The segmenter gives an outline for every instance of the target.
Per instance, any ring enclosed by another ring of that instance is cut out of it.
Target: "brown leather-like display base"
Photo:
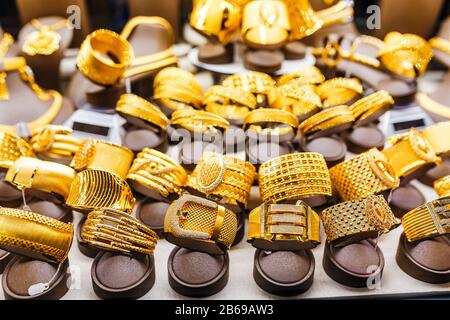
[[[344,141],[340,138],[336,136],[330,137],[322,137],[314,139],[307,141],[304,139],[301,140],[300,145],[301,149],[306,152],[315,152],[319,153],[323,155],[328,166],[330,168],[336,165],[344,160],[347,151],[347,147]]]
[[[167,151],[168,146],[167,137],[166,133],[157,133],[153,131],[142,129],[134,128],[127,131],[123,140],[123,144],[132,151],[136,153],[147,147],[150,148],[155,149],[163,153]]]
[[[358,154],[365,152],[372,148],[382,149],[384,145],[385,141],[385,137],[383,133],[377,127],[373,126],[360,126],[355,128],[354,128],[349,131],[342,134],[343,138],[346,140],[347,146],[349,151],[353,153]]]
[[[259,165],[267,161],[279,156],[284,155],[291,153],[291,149],[289,145],[285,144],[279,144],[268,142],[260,142],[248,141],[246,146],[247,156],[247,160],[253,164],[258,169]]]
[[[243,56],[243,60],[245,68],[249,70],[267,73],[272,74],[279,70],[281,66],[284,59],[284,55],[280,51],[260,50],[250,50],[245,52]]]
[[[15,255],[7,251],[0,249],[0,274],[2,274],[6,267],[9,262]]]
[[[401,186],[393,190],[391,198],[389,205],[392,210],[394,214],[397,218],[401,218],[405,213],[424,204],[426,200],[423,194],[417,188],[410,184],[402,184]]]
[[[298,41],[294,41],[287,44],[282,48],[283,53],[286,60],[296,60],[303,59],[305,58],[307,46],[301,42]]]
[[[7,207],[15,207],[19,205],[22,201],[22,192],[7,182],[3,181],[6,175],[6,170],[4,169],[0,169],[0,205],[3,205]]]
[[[418,180],[424,184],[433,187],[433,185],[435,181],[448,175],[450,175],[450,161],[445,159],[442,163],[428,170],[422,175],[418,177]]]
[[[159,238],[164,238],[164,220],[167,210],[170,205],[170,203],[159,201],[155,201],[149,198],[145,198],[145,199],[141,201],[136,211],[136,218],[157,233]]]
[[[206,297],[216,294],[224,288],[228,282],[229,274],[229,258],[228,253],[221,255],[212,255],[179,247],[175,247],[171,253],[168,260],[168,267],[169,283],[173,290],[184,296],[195,297]]]
[[[258,286],[265,291],[276,295],[285,296],[294,296],[305,292],[312,286],[314,278],[315,261],[311,250],[293,251],[285,251],[267,252],[257,249],[254,256],[253,277]]]
[[[259,187],[256,183],[256,185],[253,185],[250,190],[249,197],[247,205],[247,211],[250,211],[262,204],[261,196],[260,195]]]
[[[155,265],[153,255],[142,255],[130,256],[116,253],[100,251],[95,258],[91,270],[91,275],[94,292],[102,299],[137,299],[143,296],[153,287],[155,280]]]
[[[363,240],[360,242],[354,243],[338,248],[327,242],[325,246],[323,258],[323,267],[328,276],[339,283],[350,287],[363,288],[374,284],[374,281],[381,280],[385,262],[383,254],[373,241],[369,240]]]
[[[446,283],[450,282],[450,240],[447,235],[445,235],[431,239],[414,242],[415,243],[408,242],[403,232],[399,240],[396,257],[397,264],[405,273],[418,280],[430,283]]]
[[[57,300],[63,297],[68,292],[68,280],[70,276],[69,269],[69,262],[67,258],[56,276],[55,274],[58,269],[58,265],[19,256],[15,256],[8,264],[2,277],[2,285],[4,293],[6,299],[10,300],[14,299],[21,300]],[[30,286],[39,283],[46,283],[55,277],[55,279],[48,289],[41,293],[31,296],[28,295],[28,290]]]
[[[198,57],[199,61],[204,63],[213,64],[224,64],[233,62],[234,54],[234,48],[232,43],[225,46],[220,43],[209,42],[199,48]]]
[[[63,222],[68,223],[73,221],[73,217],[72,210],[68,207],[48,201],[42,200],[34,199],[26,203],[31,208],[31,212],[32,211],[40,214]]]
[[[100,250],[84,242],[81,235],[83,226],[86,220],[86,217],[83,217],[79,222],[76,228],[75,233],[76,231],[77,246],[80,252],[84,255],[90,258],[95,258],[97,254],[98,254]]]

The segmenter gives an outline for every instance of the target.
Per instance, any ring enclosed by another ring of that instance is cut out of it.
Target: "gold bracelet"
[[[209,88],[205,93],[204,104],[206,105],[209,103],[218,103],[220,102],[226,105],[235,104],[246,107],[250,109],[256,109],[256,99],[253,94],[240,88],[227,87],[218,85],[216,85]]]
[[[204,152],[199,162],[190,176],[188,181],[187,186],[203,194],[208,198],[230,204],[236,204],[244,208],[246,207],[250,189],[253,183],[256,169],[251,163],[232,156],[219,154],[212,152]]]
[[[287,126],[287,130],[285,133],[293,132],[294,137],[298,126],[298,121],[297,117],[293,114],[287,111],[277,109],[265,108],[261,108],[252,111],[246,116],[243,122],[243,129],[248,130],[250,129],[259,132],[267,132],[280,135],[284,132],[281,127]],[[280,128],[265,127],[263,125],[269,123],[278,124]]]
[[[439,199],[429,202],[410,211],[403,216],[401,220],[406,237],[409,241],[413,241],[436,237],[441,235],[450,234],[450,228],[449,216],[450,212],[450,197],[444,197]]]
[[[95,140],[91,138],[87,138],[83,142],[73,159],[71,163],[71,167],[78,171],[81,171],[87,169],[96,169],[111,172],[117,175],[123,179],[125,179],[134,157],[134,153],[126,147],[105,141]]]
[[[165,154],[150,148],[144,148],[135,158],[127,176],[127,180],[134,181],[146,187],[159,192],[162,196],[167,198],[173,194],[180,195],[183,193],[184,189],[183,189],[187,181],[187,174],[183,167]]]
[[[350,108],[356,120],[356,125],[362,124],[371,121],[374,116],[378,117],[394,104],[394,100],[390,94],[384,90],[381,90],[360,99],[351,105]]]
[[[233,4],[233,1],[217,0],[199,0],[194,3],[194,7],[191,14],[190,24],[195,30],[208,37],[216,37],[220,43],[226,44],[231,41],[239,30],[241,19],[241,7]]]
[[[120,253],[127,254],[140,253],[149,255],[153,254],[157,241],[157,237],[156,233],[141,222],[128,213],[118,210],[104,208],[106,209],[96,210],[89,213],[83,226],[81,236],[84,242],[91,246],[104,250],[111,251],[116,251]]]
[[[377,194],[387,190],[395,188],[399,186],[399,178],[393,168],[386,156],[382,152],[375,148],[358,155],[350,159],[331,168],[329,171],[333,185],[341,197],[344,201],[361,199],[371,195]]]
[[[34,152],[44,154],[51,158],[57,159],[66,158],[72,158],[78,150],[82,144],[82,140],[79,139],[72,136],[73,130],[68,127],[57,125],[46,125],[35,130],[31,138],[30,142]]]
[[[288,0],[284,0],[288,10],[290,25],[291,23],[291,32],[289,40],[299,40],[314,33],[322,27],[323,23],[317,16],[312,7],[310,1]]]
[[[250,111],[249,107],[240,106],[232,104],[221,104],[213,102],[205,104],[205,111],[215,114],[226,119],[233,120],[243,120],[247,116]]]
[[[363,94],[363,88],[360,81],[356,78],[348,78],[336,77],[338,78],[333,78],[324,82],[317,87],[317,92],[322,99],[323,105],[327,107],[331,106],[335,106],[344,104],[353,99],[357,96]]]
[[[323,210],[321,216],[325,231],[327,235],[327,240],[336,244],[348,243],[348,240],[360,241],[364,239],[376,237],[379,233],[386,233],[399,225],[399,220],[395,217],[383,196],[372,195],[368,197],[360,200],[352,200],[340,203]]]
[[[337,106],[325,109],[313,115],[302,122],[298,127],[303,136],[310,135],[319,131],[322,131],[336,127],[346,125],[351,125],[355,119],[352,112],[348,106],[343,105],[341,106]]]
[[[0,131],[0,168],[5,168],[7,169],[13,165],[13,163],[21,157],[35,157],[35,156],[31,147],[25,140],[13,134],[6,132]]]
[[[70,187],[76,175],[75,171],[70,167],[60,164],[28,157],[21,157],[9,168],[5,177],[5,180],[15,186],[20,190],[31,189],[35,189],[57,194],[60,195],[66,199],[69,193]]]
[[[320,243],[320,219],[317,213],[302,201],[300,200],[295,204],[284,204],[264,203],[251,211],[249,216],[248,239],[255,247],[269,250],[275,243],[279,245],[280,250],[286,250],[293,251],[307,249],[311,249]]]
[[[66,201],[67,205],[73,208],[81,210],[93,210],[105,208],[115,209],[123,211],[130,212],[133,208],[135,201],[132,191],[126,181],[116,174],[111,172],[94,169],[87,169],[78,173],[72,183],[69,194]]]
[[[185,88],[182,86],[176,86],[169,84],[166,84],[159,86],[154,89],[154,94],[153,99],[168,99],[174,101],[181,102],[188,105],[192,106],[198,109],[202,107],[203,103],[203,97],[194,93],[187,88]]]
[[[441,37],[434,37],[429,40],[429,42],[430,46],[434,49],[440,50],[441,51],[448,55],[450,55],[450,41],[449,39],[445,39]]]
[[[182,109],[173,112],[171,120],[172,125],[183,128],[191,132],[206,132],[212,130],[225,130],[229,127],[229,122],[223,118],[213,113],[208,112],[200,110],[188,109]]]
[[[169,67],[162,70],[155,76],[153,84],[154,88],[155,89],[163,85],[169,85],[175,87],[181,87],[186,89],[194,93],[199,96],[203,95],[202,94],[202,89],[201,85],[196,77],[191,73],[187,71],[180,68],[174,67]]]
[[[450,196],[450,175],[443,177],[435,181],[434,182],[434,188],[439,197],[445,197]]]
[[[52,263],[62,263],[67,257],[72,243],[73,235],[73,225],[42,215],[33,212],[10,208],[0,207],[0,247],[5,250],[32,258]]]
[[[120,81],[134,58],[133,48],[128,41],[115,32],[104,29],[99,29],[88,35],[81,45],[77,58],[77,66],[81,73],[95,83],[102,85],[112,85]],[[112,55],[115,60],[107,57]]]
[[[262,164],[259,169],[258,178],[261,197],[263,201],[271,200],[277,202],[284,200],[296,199],[318,195],[331,196],[332,192],[330,177],[326,163],[322,155],[318,153],[307,152],[301,153],[293,153],[277,157]]]
[[[445,122],[440,122],[432,125],[422,130],[422,133],[425,139],[430,142],[431,145],[436,154],[446,156],[450,153],[450,139],[446,138],[450,136],[450,120]]]
[[[231,75],[227,77],[223,80],[222,85],[227,87],[240,88],[243,90],[250,92],[255,95],[258,103],[262,103],[264,98],[276,84],[275,80],[267,74],[260,72],[255,72],[253,71],[240,74]]]
[[[146,100],[136,95],[132,94],[122,94],[119,99],[116,105],[116,111],[123,116],[130,116],[138,118],[143,120],[151,124],[156,126],[159,130],[166,130],[169,123],[169,120],[159,108],[153,104]]]
[[[441,162],[441,158],[437,156],[431,145],[427,140],[422,133],[413,128],[411,128],[408,133],[400,135],[395,135],[389,138],[388,137],[387,145],[382,151],[391,164],[397,176],[402,177],[407,175],[415,171],[426,164],[433,163],[438,164]]]
[[[218,245],[224,250],[230,248],[236,235],[237,229],[237,216],[231,211],[213,201],[190,195],[185,194],[179,199],[174,201],[167,210],[164,223],[164,232],[169,234],[174,237],[171,241],[179,239],[179,245],[187,247],[198,247],[194,243],[199,243],[206,247],[209,245]]]
[[[297,71],[280,76],[277,80],[277,86],[281,86],[286,84],[293,80],[297,80],[297,84],[301,84],[305,85],[310,84],[319,84],[325,82],[325,77],[321,71],[317,67],[313,66],[308,66],[304,67],[300,67]]]
[[[0,40],[0,58],[4,58],[6,55],[9,49],[14,42],[14,39],[12,35],[8,33],[5,32]]]

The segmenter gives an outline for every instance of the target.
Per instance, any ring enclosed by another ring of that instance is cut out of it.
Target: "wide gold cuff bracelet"
[[[261,198],[264,202],[270,200],[277,202],[284,200],[295,200],[318,195],[331,196],[332,192],[330,177],[326,163],[322,155],[318,153],[307,152],[301,153],[293,153],[277,157],[262,164],[259,169],[258,176]]]
[[[256,169],[251,163],[232,156],[224,155],[212,152],[204,152],[199,162],[190,176],[188,181],[187,186],[204,195],[208,198],[224,203],[234,205],[238,205],[243,208],[246,207],[250,189],[253,183]]]
[[[345,104],[359,95],[363,94],[363,88],[361,82],[356,78],[346,78],[338,77],[327,80],[321,84],[317,88],[317,92],[320,96],[322,98],[322,102],[325,107],[334,106]]]
[[[9,169],[4,179],[21,190],[30,189],[35,189],[57,194],[65,198],[67,198],[72,183],[77,173],[70,167],[60,164],[28,157],[20,157]]]
[[[321,71],[317,67],[313,66],[300,67],[297,71],[280,76],[277,80],[277,85],[280,86],[287,84],[292,81],[296,79],[297,84],[307,85],[312,84],[319,84],[325,81],[325,77]]]
[[[439,197],[445,197],[450,196],[450,175],[449,175],[434,181],[434,188]]]
[[[52,218],[28,211],[16,209],[0,207],[0,247],[4,250],[36,259],[52,263],[62,263],[67,257],[72,243],[73,235],[73,228],[72,224],[64,223]]]
[[[333,185],[343,200],[351,200],[364,198],[370,195],[376,194],[398,187],[399,183],[399,178],[393,168],[386,156],[382,152],[375,148],[358,155],[348,160],[333,167],[329,171]]]
[[[71,165],[75,170],[80,171],[87,169],[94,169],[111,172],[117,175],[123,179],[125,179],[134,157],[134,153],[126,147],[105,141],[95,140],[91,138],[86,138],[72,160]]]
[[[381,116],[385,112],[394,104],[394,100],[390,94],[383,90],[381,90],[360,99],[351,105],[350,108],[356,120],[355,126],[367,124]]]
[[[254,94],[257,100],[257,104],[263,104],[267,96],[271,89],[275,87],[276,83],[274,79],[266,73],[250,71],[252,72],[248,72],[239,74],[231,75],[227,77],[223,80],[222,85],[228,87],[239,88],[250,93]]]
[[[311,116],[302,122],[298,127],[303,137],[304,136],[309,136],[312,138],[319,134],[326,135],[333,132],[337,130],[344,130],[352,125],[355,119],[353,114],[350,108],[345,105],[327,108]]]
[[[21,157],[36,157],[30,145],[23,139],[13,134],[8,133],[0,130],[0,168],[5,168],[7,169],[12,166],[15,161]]]
[[[245,118],[243,124],[243,130],[249,130],[254,131],[260,133],[266,133],[281,136],[289,135],[292,138],[294,138],[297,131],[298,123],[297,117],[293,114],[287,111],[277,109],[265,108],[260,108],[250,112]],[[273,125],[278,125],[274,128]]]
[[[30,142],[33,149],[36,153],[40,153],[55,159],[72,158],[79,149],[83,141],[70,135],[73,133],[72,129],[67,127],[56,125],[46,125],[35,130],[31,138]]]
[[[174,126],[178,128],[183,128],[193,133],[198,132],[203,133],[211,131],[219,130],[223,131],[227,129],[230,123],[225,119],[213,113],[201,110],[189,109],[180,109],[182,110],[177,110],[172,114],[171,123]]]
[[[183,167],[165,154],[150,148],[145,148],[139,153],[138,153],[128,173],[127,178],[130,183],[135,182],[143,186],[156,191],[162,196],[166,198],[174,196],[178,196],[182,194],[188,178],[187,174]]]
[[[444,156],[450,156],[450,139],[447,138],[450,136],[450,121],[445,122],[440,122],[432,125],[426,128],[421,131],[424,137],[431,145],[436,154]]]
[[[353,200],[337,204],[322,211],[321,216],[325,231],[327,235],[327,240],[337,245],[344,245],[353,242],[357,242],[365,239],[377,237],[381,233],[386,233],[398,226],[400,222],[393,214],[386,201],[383,196],[377,196],[373,195],[360,200]]]
[[[192,250],[209,252],[215,254],[223,254],[225,250],[230,248],[236,235],[237,227],[237,216],[231,211],[213,201],[190,195],[185,194],[179,199],[173,202],[168,209],[165,217],[164,226],[164,231],[167,235],[166,239],[172,243]]]
[[[401,220],[406,237],[409,241],[413,241],[431,238],[450,233],[450,197],[444,197],[439,199],[429,202],[410,211],[403,216]]]
[[[317,213],[310,208],[310,207],[300,200],[295,204],[284,204],[264,203],[251,211],[249,216],[248,241],[255,247],[260,249],[273,251],[277,250],[290,251],[294,251],[313,248],[320,243],[320,219]]]
[[[83,226],[81,235],[83,240],[89,245],[103,250],[112,251],[116,251],[125,254],[141,253],[149,255],[153,254],[157,241],[157,237],[156,233],[141,222],[129,214],[120,210],[108,209],[91,211],[88,215],[85,223]]]

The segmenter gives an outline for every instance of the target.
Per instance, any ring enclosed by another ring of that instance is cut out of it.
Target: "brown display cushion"
[[[380,81],[376,86],[376,90],[384,90],[388,92],[394,99],[396,105],[406,105],[414,101],[416,93],[418,89],[416,81],[405,81],[401,79],[391,78]]]
[[[171,204],[167,202],[158,201],[148,198],[144,198],[140,203],[137,208],[136,213],[136,218],[157,233],[158,237],[164,238],[164,220],[167,210]]]
[[[182,295],[192,297],[206,297],[216,294],[224,288],[228,282],[229,274],[229,258],[228,253],[221,255],[213,255],[201,252],[191,250],[179,247],[175,247],[170,254],[168,262],[169,285],[177,292]]]
[[[9,262],[15,255],[7,251],[0,249],[0,273],[1,275],[4,271],[6,267]]]
[[[232,244],[232,247],[238,245],[246,235],[245,228],[245,223],[246,217],[244,213],[242,212],[236,214],[237,218],[237,230],[236,235]]]
[[[428,186],[433,187],[434,182],[439,179],[444,177],[450,175],[450,161],[447,159],[440,164],[429,169],[422,175],[418,177],[418,180],[424,184]]]
[[[347,147],[345,143],[342,139],[337,136],[333,136],[331,137],[321,137],[307,141],[306,139],[301,139],[300,144],[301,149],[306,152],[315,152],[319,153],[323,155],[328,166],[330,168],[344,160],[347,152]]]
[[[345,140],[347,144],[348,150],[353,153],[358,154],[362,153],[372,148],[383,149],[385,141],[385,137],[382,131],[375,126],[359,126],[352,129],[347,132],[342,133],[342,136]]]
[[[4,180],[7,170],[0,168],[0,202],[5,203],[11,202],[11,201],[15,202],[18,201],[16,200],[21,201],[22,197],[22,192]]]
[[[132,256],[111,252],[100,251],[95,258],[91,268],[91,275],[93,287],[95,294],[103,299],[138,299],[150,291],[154,284],[155,280],[155,264],[153,255],[136,255]]]
[[[248,140],[246,146],[247,160],[253,164],[257,167],[261,164],[267,161],[282,155],[290,154],[292,149],[288,144],[279,144],[271,142],[259,142],[252,140]]]
[[[101,250],[86,243],[82,238],[82,229],[87,217],[83,216],[81,220],[79,221],[75,230],[76,234],[77,244],[77,246],[80,252],[84,255],[90,258],[95,258],[99,252]]]
[[[243,59],[245,68],[249,70],[267,73],[272,74],[279,70],[285,57],[281,51],[261,50],[249,50],[244,53]]]
[[[224,46],[220,43],[216,42],[209,42],[199,48],[198,55],[198,60],[201,62],[211,64],[224,64],[233,62],[234,54],[234,47],[232,43]]]
[[[295,60],[304,59],[306,54],[307,48],[307,46],[303,43],[298,41],[294,41],[287,44],[282,48],[283,53],[286,60]]]
[[[162,152],[166,152],[168,147],[167,136],[166,132],[158,133],[150,130],[135,128],[127,131],[123,140],[123,144],[132,151],[136,153],[147,147],[148,148],[155,149]]]
[[[67,223],[71,223],[73,220],[73,216],[72,209],[64,205],[48,201],[36,199],[31,199],[33,200],[27,202],[27,204],[33,212],[55,219]]]
[[[422,192],[412,185],[408,183],[407,184],[403,184],[399,187],[393,190],[389,204],[390,207],[397,218],[401,218],[407,212],[424,204],[426,200]]]

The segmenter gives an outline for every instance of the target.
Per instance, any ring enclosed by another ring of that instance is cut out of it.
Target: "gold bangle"
[[[72,224],[64,223],[55,219],[42,215],[33,212],[10,208],[0,207],[0,246],[4,250],[23,255],[36,259],[52,263],[62,263],[67,257],[72,243],[73,235],[73,228]]]
[[[341,197],[344,201],[361,199],[371,195],[377,194],[387,190],[395,188],[399,186],[399,178],[393,168],[386,156],[382,152],[375,148],[358,155],[350,159],[331,168],[329,171],[333,185]]]
[[[223,86],[237,88],[250,92],[255,95],[258,100],[258,95],[267,95],[272,88],[275,87],[276,83],[269,75],[261,72],[246,72],[246,73],[231,75],[225,78],[222,83]],[[258,103],[261,101],[257,101]]]
[[[190,25],[196,30],[205,36],[217,38],[221,43],[225,44],[231,41],[234,37],[239,29],[241,21],[241,7],[236,5],[231,1],[218,0],[198,0],[195,4],[191,14]]]
[[[350,108],[356,120],[356,125],[357,125],[371,121],[374,116],[378,117],[394,104],[394,100],[390,94],[383,90],[381,90],[360,99],[351,105]]]
[[[293,153],[277,157],[262,164],[259,169],[258,176],[261,199],[265,201],[271,200],[277,202],[284,200],[289,200],[302,198],[319,195],[332,196],[332,190],[330,177],[326,163],[322,155],[318,153],[307,152],[301,153]]]
[[[173,101],[181,102],[196,108],[201,108],[203,104],[203,97],[196,94],[190,91],[189,89],[182,86],[175,86],[167,84],[156,87],[154,90],[154,94],[153,99],[169,99]]]
[[[441,51],[448,55],[450,55],[450,41],[449,39],[445,39],[441,37],[434,37],[429,40],[429,42],[430,46],[434,49],[440,50]]]
[[[450,153],[450,139],[446,138],[450,136],[450,120],[445,122],[440,122],[432,125],[422,130],[422,133],[425,139],[430,142],[431,145],[436,154],[446,156]]]
[[[200,96],[202,95],[202,89],[201,85],[196,77],[191,73],[185,70],[175,67],[170,67],[162,69],[156,76],[153,83],[154,89],[163,85],[169,85],[176,87],[180,87],[185,88],[190,91]]]
[[[187,186],[201,193],[211,199],[234,205],[238,205],[244,208],[246,207],[250,189],[253,183],[256,169],[251,163],[232,156],[224,155],[212,152],[204,152],[199,162],[190,176],[188,181]]]
[[[47,192],[59,194],[66,199],[69,193],[70,187],[72,182],[75,178],[76,173],[73,169],[67,166],[60,164],[28,157],[21,157],[9,168],[5,177],[5,180],[18,188],[19,190],[32,189],[42,190]]]
[[[293,80],[297,80],[297,84],[319,84],[325,82],[325,77],[321,71],[317,67],[313,66],[307,66],[305,67],[300,67],[297,71],[280,76],[277,80],[277,86],[281,86],[286,84]]]
[[[448,217],[450,213],[450,197],[445,197],[429,202],[410,211],[403,216],[401,220],[406,237],[410,242],[424,239],[431,238],[450,233],[450,226]]]
[[[81,236],[84,242],[91,246],[104,250],[111,251],[116,251],[120,253],[127,254],[139,253],[144,254],[151,255],[156,247],[157,239],[156,233],[141,222],[128,213],[119,210],[104,208],[106,209],[96,210],[89,213],[83,226]]]
[[[300,124],[298,128],[303,136],[311,135],[319,131],[322,131],[340,126],[347,125],[351,125],[355,119],[352,112],[348,106],[343,105],[341,106],[337,106],[325,109],[313,115],[305,120]]]
[[[88,35],[81,45],[77,58],[77,66],[81,73],[95,83],[102,85],[112,85],[118,82],[123,76],[127,67],[129,67],[134,57],[133,49],[126,39],[125,39],[118,34],[112,31],[104,29],[99,29]],[[113,55],[115,59],[103,57]]]
[[[400,224],[399,220],[395,217],[383,196],[372,195],[360,200],[352,200],[340,203],[323,210],[321,216],[328,241],[339,245],[351,241],[359,241],[364,239],[376,237],[381,233],[386,233],[396,227]]]
[[[167,210],[164,223],[164,232],[169,234],[174,237],[170,242],[179,239],[179,245],[187,247],[195,246],[195,243],[199,243],[205,247],[217,245],[224,250],[230,248],[236,235],[237,227],[237,216],[231,211],[213,201],[190,195],[185,194],[179,199],[174,201]],[[197,244],[196,250],[201,249]]]
[[[127,148],[116,144],[105,141],[95,140],[91,138],[87,138],[83,142],[73,159],[71,163],[71,167],[78,171],[81,171],[87,169],[96,169],[111,172],[117,175],[123,179],[125,179],[134,157],[134,153]]]
[[[323,22],[317,15],[314,11],[309,1],[301,0],[283,0],[286,4],[288,10],[291,27],[292,30],[290,35],[289,40],[299,40],[314,33],[321,28],[322,28]]]
[[[317,92],[323,101],[323,105],[327,107],[341,105],[346,103],[353,99],[357,96],[363,94],[363,88],[360,81],[356,78],[346,78],[336,77],[338,78],[333,78],[324,82],[317,87]]]
[[[78,173],[72,183],[69,194],[66,201],[67,205],[73,208],[81,210],[93,210],[105,208],[115,209],[123,211],[130,212],[133,208],[135,201],[132,191],[126,181],[116,174],[111,172],[94,169],[87,169]]]
[[[132,94],[122,94],[119,99],[116,105],[116,111],[123,115],[129,115],[148,122],[156,126],[162,130],[166,130],[169,123],[168,118],[162,112],[158,107],[146,100],[136,95]]]
[[[35,130],[31,138],[30,142],[34,152],[44,154],[55,159],[68,158],[72,158],[81,146],[82,142],[83,141],[70,135],[73,133],[71,128],[58,125],[46,125]]]
[[[183,128],[192,132],[206,132],[212,130],[225,130],[229,127],[229,122],[223,118],[213,113],[208,112],[200,110],[188,109],[182,109],[180,110],[176,110],[172,115],[171,121],[172,125]]]
[[[450,175],[441,178],[435,181],[434,182],[434,188],[439,197],[445,197],[450,196]]]
[[[295,133],[297,129],[298,125],[298,121],[297,117],[293,114],[287,111],[276,109],[265,108],[262,108],[251,111],[245,118],[243,124],[243,129],[246,130],[251,129],[259,131],[267,131],[271,133],[277,133],[276,128],[270,128],[272,127],[264,128],[263,124],[267,123],[278,124],[281,126],[288,126],[289,131]]]
[[[255,247],[268,250],[273,247],[273,243],[279,244],[280,250],[287,250],[292,251],[310,249],[316,246],[320,243],[320,219],[317,213],[302,201],[300,200],[293,204],[284,204],[264,203],[250,212],[249,216],[248,239]]]
[[[389,138],[388,137],[387,145],[382,151],[391,164],[397,176],[402,177],[407,175],[415,171],[426,164],[433,163],[438,164],[441,162],[441,158],[437,156],[431,145],[427,140],[422,133],[413,128],[411,128],[408,133],[400,135],[395,135]]]
[[[205,105],[205,111],[215,114],[222,117],[226,119],[235,120],[243,120],[247,116],[250,111],[251,110],[247,107],[230,104],[221,104],[213,102],[210,102]]]
[[[216,85],[209,88],[205,93],[204,104],[206,105],[209,103],[218,103],[220,102],[226,105],[235,104],[247,107],[250,109],[256,109],[256,99],[251,93],[240,88],[225,87],[225,86]]]
[[[5,168],[7,169],[13,165],[15,161],[22,157],[35,157],[35,156],[31,147],[25,140],[13,134],[6,132],[0,131],[0,168]]]
[[[14,42],[14,39],[12,35],[8,33],[5,32],[0,40],[0,58],[4,58],[6,55],[9,49]]]
[[[135,158],[127,176],[127,180],[132,180],[146,187],[159,192],[162,196],[167,198],[173,194],[180,195],[184,192],[183,188],[187,181],[187,174],[183,167],[168,156],[156,150],[148,148],[144,148]]]

